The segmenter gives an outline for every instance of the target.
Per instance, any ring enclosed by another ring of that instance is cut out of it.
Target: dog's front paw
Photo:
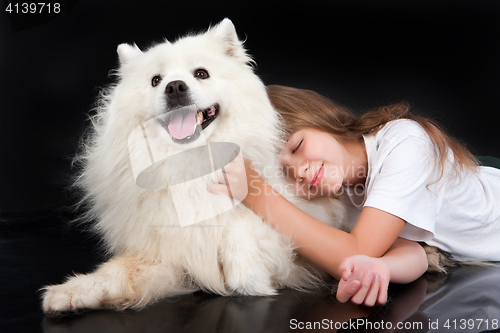
[[[84,281],[79,281],[78,277],[76,277],[63,284],[48,286],[44,288],[42,307],[44,312],[51,315],[61,315],[69,313],[77,313],[85,310],[102,308],[103,295],[90,286],[86,287]]]
[[[59,315],[71,312],[76,312],[80,309],[83,309],[85,307],[83,302],[80,297],[73,292],[70,288],[63,284],[64,285],[60,285],[48,286],[44,288],[43,301],[42,306],[45,313],[52,315]]]

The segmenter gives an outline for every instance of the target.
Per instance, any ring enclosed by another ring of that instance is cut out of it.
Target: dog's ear
[[[219,23],[219,24],[212,28],[208,31],[221,41],[226,49],[226,53],[230,56],[239,58],[247,63],[250,59],[246,53],[241,41],[238,38],[234,25],[230,19],[226,18]]]
[[[118,46],[117,51],[119,58],[120,62],[122,65],[128,63],[134,59],[139,55],[143,53],[142,52],[138,47],[136,44],[132,45],[124,43]]]

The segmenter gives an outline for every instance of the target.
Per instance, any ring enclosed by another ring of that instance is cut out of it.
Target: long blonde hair
[[[285,134],[290,135],[301,128],[312,128],[332,134],[340,142],[348,142],[354,140],[361,140],[362,136],[371,133],[375,133],[390,121],[400,119],[409,119],[415,121],[422,126],[433,143],[437,164],[441,171],[441,177],[448,158],[448,149],[452,150],[454,158],[453,168],[459,178],[463,171],[472,171],[477,169],[478,163],[473,154],[458,140],[446,134],[442,128],[435,122],[427,118],[410,113],[409,103],[402,102],[376,108],[358,117],[346,107],[336,104],[331,100],[313,91],[277,85],[271,85],[267,87],[269,99],[284,121]]]

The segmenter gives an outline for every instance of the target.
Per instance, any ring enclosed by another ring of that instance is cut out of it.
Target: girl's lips
[[[318,186],[320,183],[323,177],[324,163],[323,163],[320,168],[316,173],[313,178],[310,184],[309,189],[311,189]]]

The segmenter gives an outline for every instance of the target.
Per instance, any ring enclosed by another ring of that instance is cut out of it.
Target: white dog
[[[228,196],[212,194],[207,189],[215,173],[200,172],[198,165],[208,150],[206,144],[227,143],[236,150],[222,165],[239,153],[252,161],[255,167],[270,184],[280,191],[287,187],[277,172],[265,172],[277,168],[277,154],[282,142],[279,117],[270,104],[265,87],[249,65],[252,61],[245,51],[230,20],[226,19],[203,34],[184,37],[173,43],[166,41],[143,52],[136,46],[123,44],[118,47],[120,63],[118,82],[102,94],[96,116],[92,118],[93,129],[82,153],[83,170],[77,182],[87,195],[83,200],[89,208],[86,220],[95,220],[94,228],[102,237],[112,258],[92,273],[73,276],[63,284],[45,287],[42,306],[46,313],[58,313],[83,309],[112,308],[140,308],[164,297],[200,290],[226,295],[273,295],[280,287],[307,288],[321,283],[321,273],[295,253],[289,238],[282,236],[244,205],[227,208]],[[320,202],[302,202],[294,197],[289,199],[305,211],[337,227],[342,209],[338,201]],[[173,115],[178,108],[190,109],[179,115]],[[152,160],[139,158],[147,150]],[[152,152],[154,134],[159,145]],[[163,155],[162,160],[153,160],[153,154]],[[220,168],[212,164],[211,171]]]

